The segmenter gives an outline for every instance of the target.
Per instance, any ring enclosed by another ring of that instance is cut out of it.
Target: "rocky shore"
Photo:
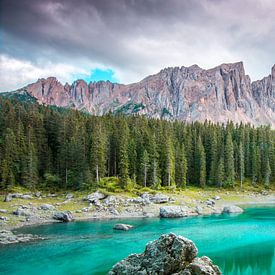
[[[198,249],[192,241],[186,238],[171,233],[160,236],[160,238],[147,244],[144,252],[140,254],[132,254],[125,259],[115,264],[108,274],[113,275],[127,274],[128,275],[144,274],[183,275],[220,275],[222,274],[218,266],[214,265],[208,257],[204,256],[200,258],[196,257],[198,253]]]
[[[173,218],[195,216],[202,215],[240,213],[244,210],[236,205],[255,203],[275,203],[275,197],[273,193],[268,193],[265,191],[256,193],[220,192],[213,194],[203,191],[189,195],[156,193],[152,194],[146,192],[136,196],[130,196],[119,194],[107,194],[101,191],[97,191],[89,194],[44,194],[40,192],[23,194],[19,193],[12,193],[5,196],[0,196],[0,230],[9,230],[23,226],[57,222],[68,222],[76,220],[117,218],[152,217]]]

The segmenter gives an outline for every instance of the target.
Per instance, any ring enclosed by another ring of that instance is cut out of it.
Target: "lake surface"
[[[132,253],[143,251],[146,243],[157,238],[164,233],[174,232],[193,240],[199,249],[199,255],[207,255],[222,268],[223,274],[260,275],[270,275],[275,274],[275,210],[274,206],[248,207],[243,215],[223,215],[174,219],[129,219],[83,222],[47,225],[21,229],[19,232],[37,234],[49,237],[49,240],[34,243],[13,245],[0,248],[0,274],[78,274],[106,274],[113,264]],[[128,223],[134,225],[134,229],[126,232],[115,231],[111,228],[118,222]]]

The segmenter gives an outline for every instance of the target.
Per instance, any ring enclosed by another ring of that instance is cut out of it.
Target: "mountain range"
[[[70,85],[67,82],[64,86],[54,77],[44,78],[15,91],[4,94],[12,96],[28,95],[35,99],[38,103],[76,109],[96,115],[102,115],[110,112],[114,113],[139,114],[154,118],[175,119],[188,122],[208,120],[221,123],[229,121],[236,123],[250,123],[257,126],[269,124],[273,129],[275,125],[275,64],[271,70],[271,74],[260,80],[251,82],[250,77],[245,72],[243,62],[223,64],[211,69],[205,70],[196,65],[188,67],[171,67],[163,69],[157,74],[148,76],[139,82],[127,85],[102,81],[88,83],[83,80],[77,80]]]

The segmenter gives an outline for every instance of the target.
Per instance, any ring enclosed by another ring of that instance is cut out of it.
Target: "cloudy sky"
[[[106,79],[123,83],[137,82],[149,74],[157,73],[160,69],[170,66],[189,66],[196,63],[203,68],[210,68],[222,63],[244,61],[246,72],[254,79],[258,79],[270,73],[270,68],[275,62],[275,2],[271,0],[0,0],[0,91],[12,90],[21,87],[42,77],[55,76],[62,82],[71,82],[79,77],[88,81],[93,80]]]

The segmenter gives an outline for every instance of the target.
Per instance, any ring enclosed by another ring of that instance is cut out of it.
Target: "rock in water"
[[[128,224],[116,224],[113,229],[118,230],[128,231],[128,230],[133,228],[133,226]]]
[[[54,214],[53,219],[59,220],[63,222],[70,222],[74,220],[74,218],[71,212],[69,211],[65,211],[63,212],[58,212]]]
[[[211,259],[205,256],[204,256],[200,258],[195,258],[194,261],[187,266],[183,273],[181,273],[179,274],[186,275],[208,275],[221,274],[221,272],[218,267],[212,263]]]
[[[237,206],[233,205],[231,206],[225,206],[223,209],[222,213],[230,214],[231,213],[243,213],[243,209]]]
[[[198,275],[203,274],[208,275],[220,275],[221,273],[218,267],[214,265],[208,257],[196,258],[198,251],[194,243],[190,240],[180,236],[170,233],[161,236],[159,239],[147,244],[144,253],[131,255],[125,259],[113,266],[112,270],[107,274],[112,275],[128,274],[127,275],[146,274],[181,275]]]
[[[6,230],[0,230],[0,245],[11,244],[16,243],[20,243],[32,241],[37,240],[44,240],[45,238],[36,235],[28,234],[19,234],[17,235],[10,231]]]

